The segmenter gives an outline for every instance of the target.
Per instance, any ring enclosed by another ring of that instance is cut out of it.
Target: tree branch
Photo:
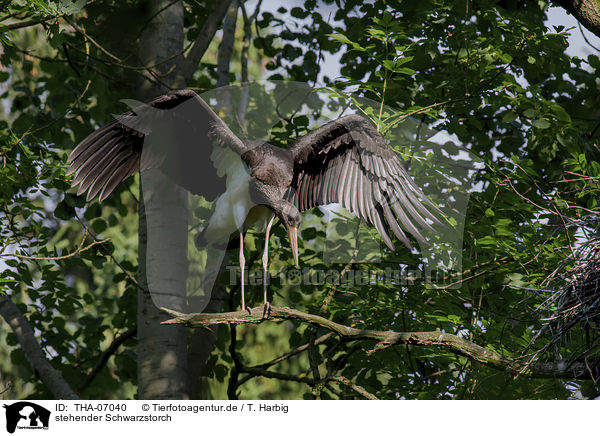
[[[253,13],[250,17],[248,16],[243,2],[240,2],[239,5],[242,13],[244,25],[244,29],[243,42],[241,54],[241,82],[248,82],[248,63],[249,51],[251,35],[251,24],[255,21],[260,9],[263,0],[259,0],[256,5],[255,9]]]
[[[290,358],[306,350],[310,347],[311,343],[307,343],[303,345],[298,347],[297,347],[286,353],[270,361],[263,364],[256,365],[252,367],[243,367],[243,364],[240,368],[240,372],[245,372],[244,369],[248,370],[257,369],[265,370],[274,365]],[[324,342],[334,335],[332,332],[329,332],[316,339],[314,342],[315,345],[318,345]],[[250,374],[247,375],[238,382],[238,386],[243,384],[258,374],[251,373],[251,371],[245,371]]]
[[[109,346],[101,355],[97,362],[88,375],[78,388],[79,391],[81,392],[87,388],[106,364],[111,356],[114,354],[119,347],[121,345],[129,339],[136,335],[137,329],[135,328],[131,328],[115,338]]]
[[[53,19],[54,17],[49,18],[38,19],[21,22],[13,23],[4,25],[0,25],[0,34],[8,31],[37,25]]]
[[[118,63],[124,62],[119,58],[113,54],[96,41],[96,40],[86,33],[84,29],[79,26],[74,22],[66,18],[65,17],[65,21],[69,24],[87,40],[90,42],[103,53]]]
[[[583,26],[600,38],[600,3],[596,0],[556,0],[553,2],[564,8],[576,18]]]
[[[223,34],[221,42],[218,49],[217,60],[217,71],[218,75],[217,86],[218,88],[226,86],[230,84],[230,65],[233,53],[235,38],[238,4],[237,0],[233,0],[228,9],[223,22]],[[228,104],[223,105],[229,110],[230,105]]]
[[[281,373],[267,370],[255,367],[243,367],[240,372],[243,372],[251,374],[255,376],[259,376],[281,380],[307,384],[307,385],[311,386],[315,386],[315,382],[313,378]]]
[[[0,295],[0,314],[11,327],[19,342],[25,356],[33,370],[39,375],[39,377],[56,399],[63,399],[76,400],[80,398],[72,389],[59,372],[55,370],[45,356],[40,346],[35,337],[33,330],[24,316],[15,304],[11,301],[9,297],[4,295]]]
[[[378,400],[378,398],[374,395],[365,390],[364,388],[355,384],[350,380],[345,377],[341,376],[332,376],[325,381],[334,381],[350,388],[365,398],[371,400]]]
[[[60,260],[64,260],[75,256],[79,254],[88,250],[94,246],[98,244],[102,244],[110,240],[109,238],[102,240],[95,240],[88,245],[84,247],[84,243],[87,237],[88,231],[86,227],[80,244],[77,249],[73,252],[69,254],[61,256],[49,257],[43,257],[31,256],[16,254],[0,254],[0,257],[15,257],[23,259],[34,260],[54,260],[52,261]]]
[[[185,58],[177,75],[174,82],[174,87],[183,87],[188,83],[207,49],[227,11],[232,0],[224,0],[217,4],[214,10],[207,18],[203,27],[199,33],[195,41],[188,54]]]
[[[274,321],[295,320],[304,322],[330,330],[345,340],[373,340],[378,342],[370,353],[390,346],[403,344],[418,346],[429,346],[433,345],[447,348],[454,353],[499,370],[515,374],[521,374],[531,377],[555,377],[571,379],[592,379],[600,369],[600,361],[591,362],[587,365],[583,362],[570,362],[566,360],[529,364],[520,360],[505,356],[452,334],[448,334],[440,331],[420,332],[408,332],[382,331],[354,328],[337,323],[317,315],[305,313],[291,308],[270,306],[268,309],[263,305],[246,310],[224,313],[206,313],[184,314],[165,308],[161,308],[175,318],[163,322],[163,324],[182,324],[189,327],[206,327],[219,324],[256,324],[268,321]],[[595,371],[590,371],[588,366]]]

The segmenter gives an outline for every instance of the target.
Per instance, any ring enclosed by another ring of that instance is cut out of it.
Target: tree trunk
[[[216,341],[218,326],[211,326],[211,329],[192,329],[188,352],[189,384],[192,390],[192,396],[201,399],[206,399],[211,396],[207,379],[201,376],[203,367],[214,347]],[[229,6],[223,22],[223,34],[221,43],[219,47],[217,56],[218,66],[218,75],[217,88],[229,85],[230,65],[233,53],[237,18],[238,2],[234,0]],[[225,287],[217,284],[213,292],[211,300],[205,310],[209,312],[221,312],[226,294]],[[219,107],[229,113],[231,106],[231,93],[228,91],[224,93],[217,93]],[[223,259],[222,265],[228,265],[230,256],[226,253]]]
[[[166,306],[185,309],[187,268],[187,226],[188,210],[187,193],[169,180],[158,170],[146,171],[140,176],[139,245],[139,282],[143,289],[138,295],[138,391],[140,399],[187,399],[187,328],[174,329],[159,324],[166,318],[156,305],[152,297]],[[167,91],[173,82],[177,70],[183,59],[176,54],[181,52],[184,40],[183,27],[183,5],[181,1],[174,3],[170,0],[146,0],[148,17],[154,16],[142,34],[139,47],[139,55],[142,65],[157,65],[139,85],[138,98],[144,102]]]
[[[186,305],[188,196],[183,189],[175,185],[158,171],[144,171],[140,184],[139,267],[139,284],[145,290],[138,293],[138,387],[140,399],[186,399],[195,394],[188,369],[188,355],[198,357],[189,363],[195,369],[194,376],[198,374],[214,345],[215,338],[211,336],[197,337],[192,341],[190,353],[187,346],[188,329],[159,325],[166,318],[156,305],[184,309]],[[155,67],[145,73],[147,79],[141,81],[138,88],[138,99],[146,101],[173,88],[183,88],[191,78],[228,8],[231,0],[215,2],[214,9],[208,16],[186,58],[181,54],[184,48],[183,5],[182,1],[162,0],[145,0],[148,24],[141,36],[138,52],[141,64]]]

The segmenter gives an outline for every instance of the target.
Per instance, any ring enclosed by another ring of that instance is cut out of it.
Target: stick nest
[[[553,307],[550,317],[546,318],[544,329],[550,329],[552,339],[546,347],[565,345],[571,346],[575,344],[576,359],[586,359],[593,356],[597,358],[600,353],[600,238],[590,239],[580,250],[576,260],[564,263],[551,280],[552,287],[558,290],[549,298],[547,307]]]

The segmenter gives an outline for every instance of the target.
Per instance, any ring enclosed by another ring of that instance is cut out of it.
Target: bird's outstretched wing
[[[348,115],[327,124],[295,141],[291,147],[295,162],[294,178],[292,186],[295,190],[294,199],[299,210],[303,211],[319,205],[338,203],[376,228],[388,247],[393,250],[393,244],[388,233],[390,229],[403,244],[411,248],[409,240],[399,224],[419,241],[424,241],[421,228],[436,232],[429,223],[443,225],[431,211],[440,211],[426,196],[403,167],[398,157],[371,123],[360,115]]]
[[[105,199],[118,184],[139,170],[159,168],[176,183],[193,193],[200,194],[211,199],[224,190],[224,184],[210,159],[214,143],[228,147],[240,155],[247,150],[244,144],[197,94],[190,90],[179,90],[159,97],[146,105],[126,100],[132,109],[91,134],[78,145],[69,156],[70,166],[66,175],[76,173],[71,185],[78,186],[78,195],[87,191],[88,202],[99,194],[99,200]]]

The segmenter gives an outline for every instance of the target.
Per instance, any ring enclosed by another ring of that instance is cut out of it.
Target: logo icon
[[[17,428],[22,429],[48,429],[50,416],[51,412],[43,407],[31,402],[22,401],[9,405],[4,405],[6,417],[6,428],[9,433],[14,433]]]

